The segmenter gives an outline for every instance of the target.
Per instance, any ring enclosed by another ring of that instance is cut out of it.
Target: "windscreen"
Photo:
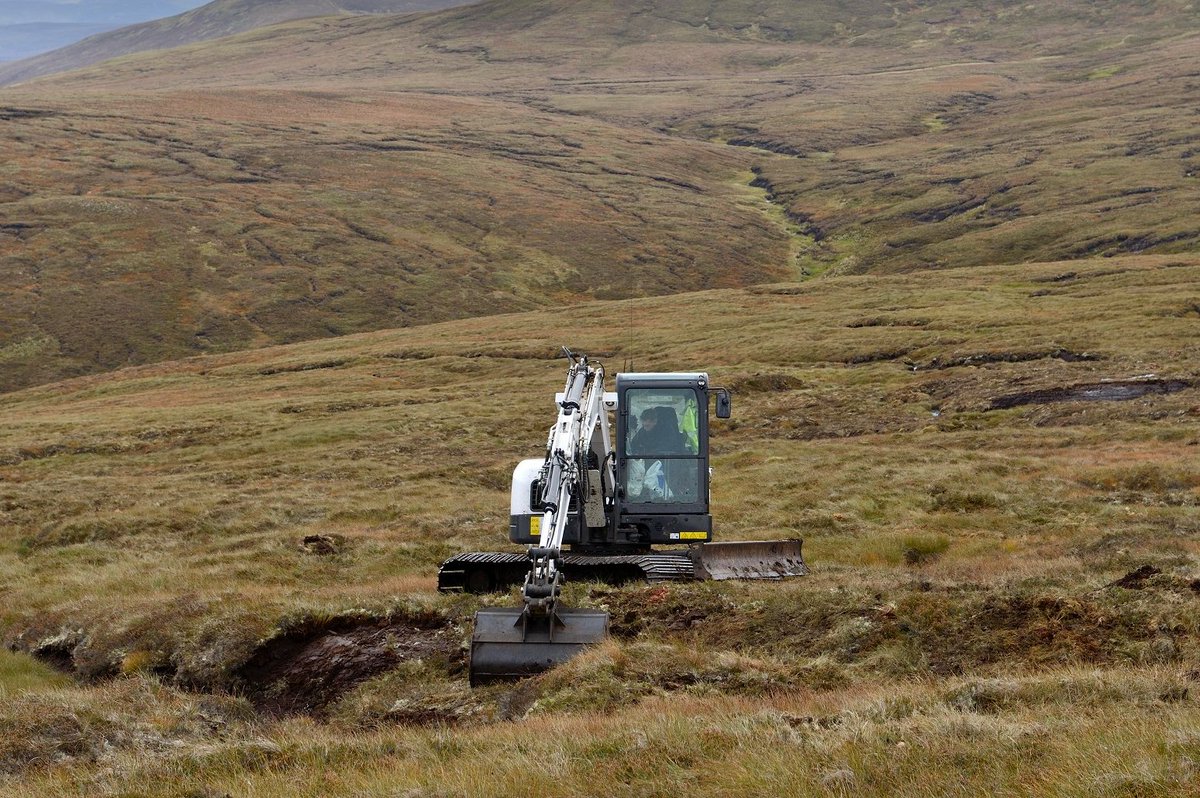
[[[636,503],[677,503],[692,504],[700,501],[701,484],[700,479],[699,403],[696,391],[689,388],[629,389],[624,396],[629,408],[625,442],[626,464],[624,473],[626,500]]]

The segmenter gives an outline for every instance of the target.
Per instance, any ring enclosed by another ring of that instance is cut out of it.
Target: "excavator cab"
[[[613,522],[617,540],[625,544],[644,545],[710,541],[712,536],[712,520],[709,511],[709,472],[708,429],[709,382],[706,373],[618,374],[617,379],[617,437],[616,466],[618,487]]]

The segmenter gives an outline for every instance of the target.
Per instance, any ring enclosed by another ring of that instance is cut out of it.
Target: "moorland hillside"
[[[453,0],[302,0],[216,0],[205,5],[173,16],[104,31],[48,52],[0,66],[0,85],[24,82],[44,75],[71,70],[137,52],[161,50],[222,37],[290,20],[309,17],[358,13],[403,13],[442,8],[458,4]]]
[[[1200,258],[1196,251],[1196,8],[1183,2],[947,3],[500,0],[426,15],[321,17],[110,62],[0,92],[0,519],[0,794],[19,796],[368,796],[925,795],[1182,796],[1200,793]],[[734,393],[734,419],[712,426],[713,514],[719,540],[802,537],[812,575],[782,583],[567,584],[567,603],[610,612],[611,638],[563,667],[524,682],[470,689],[465,674],[473,611],[517,598],[435,594],[437,563],[457,551],[504,549],[513,464],[542,451],[564,373],[563,343],[620,370],[705,370]]]
[[[7,324],[0,331],[5,388],[166,358],[607,296],[661,293],[825,273],[875,273],[1193,249],[1197,240],[1196,141],[1190,114],[1197,11],[1183,3],[917,4],[886,11],[872,3],[523,2],[498,0],[427,15],[335,17],[298,21],[161,53],[132,56],[5,91],[7,165],[0,214]]]

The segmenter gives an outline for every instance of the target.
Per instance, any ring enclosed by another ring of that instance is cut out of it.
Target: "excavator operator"
[[[632,493],[644,501],[672,501],[675,496],[668,479],[666,463],[657,457],[689,453],[688,437],[680,430],[676,410],[669,406],[652,406],[644,410],[640,417],[641,426],[630,442],[629,455],[646,455],[643,459],[630,460],[629,486]]]
[[[674,408],[667,406],[652,406],[644,410],[640,417],[641,426],[630,442],[629,453],[633,455],[659,455],[682,454],[688,451],[686,438],[679,428],[677,415]]]

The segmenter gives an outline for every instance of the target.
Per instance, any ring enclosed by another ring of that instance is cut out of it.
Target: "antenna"
[[[628,322],[629,344],[624,371],[631,372],[634,370],[634,361],[633,357],[634,345],[634,286],[632,265],[627,262],[626,272],[627,272],[629,315]]]

